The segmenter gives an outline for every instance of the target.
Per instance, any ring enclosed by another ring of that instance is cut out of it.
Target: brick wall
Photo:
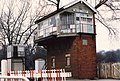
[[[71,55],[72,59],[71,61],[73,66],[72,69],[73,73],[73,77],[80,78],[94,78],[96,75],[96,50],[95,37],[93,36],[87,35],[89,36],[85,35],[81,35],[80,37],[76,37],[73,43],[72,47],[70,51],[71,51]],[[83,45],[83,44],[82,40],[84,40],[82,39],[87,40],[87,45]],[[77,66],[75,69],[74,66],[77,65]]]
[[[74,78],[92,78],[96,77],[96,49],[95,36],[93,35],[82,35],[74,37],[59,38],[49,43],[47,47],[48,53],[48,69],[51,69],[52,62],[51,61],[51,56],[55,56],[55,61],[56,67],[54,68],[66,68],[66,71],[72,71],[72,74]],[[70,54],[71,56],[71,66],[67,67],[66,64],[66,59],[65,55],[67,54]],[[83,45],[83,40],[87,40],[87,45]]]

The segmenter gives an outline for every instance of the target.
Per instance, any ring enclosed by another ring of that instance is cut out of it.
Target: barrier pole
[[[38,72],[40,75],[40,81],[42,81],[42,70],[38,70]]]
[[[10,76],[10,71],[7,71],[7,76]],[[10,79],[7,79],[7,81],[10,81]]]
[[[25,77],[21,76],[0,76],[1,79],[25,79],[23,80],[28,81],[30,80]]]

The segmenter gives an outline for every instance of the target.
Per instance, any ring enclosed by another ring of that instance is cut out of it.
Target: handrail
[[[25,81],[29,81],[29,79],[25,77],[21,76],[0,76],[1,79],[24,79]]]
[[[95,33],[94,30],[93,24],[89,23],[77,23],[73,24],[68,24],[60,25],[55,27],[51,26],[49,26],[43,29],[38,30],[37,33],[38,31],[38,36],[35,37],[35,39],[40,38],[46,37],[52,35],[63,34],[74,33],[72,34],[77,33]]]

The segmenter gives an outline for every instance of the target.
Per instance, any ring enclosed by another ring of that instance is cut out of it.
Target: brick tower
[[[83,79],[89,78],[93,78],[97,76],[96,73],[96,39],[95,18],[94,13],[95,15],[96,10],[84,0],[77,0],[63,7],[58,10],[51,13],[36,21],[35,23],[38,24],[37,34],[35,36],[35,43],[36,43],[40,46],[44,46],[47,50],[47,68],[50,69],[64,69],[67,71],[72,72],[72,77],[75,78],[85,78]]]

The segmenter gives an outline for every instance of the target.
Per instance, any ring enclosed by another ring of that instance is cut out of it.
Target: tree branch
[[[34,28],[25,41],[24,44],[26,44],[31,36],[37,28],[38,27]]]
[[[99,2],[95,7],[95,9],[97,9],[108,1],[109,0],[100,0]]]
[[[53,4],[57,5],[57,3],[51,0],[48,0],[48,1],[53,3]]]

